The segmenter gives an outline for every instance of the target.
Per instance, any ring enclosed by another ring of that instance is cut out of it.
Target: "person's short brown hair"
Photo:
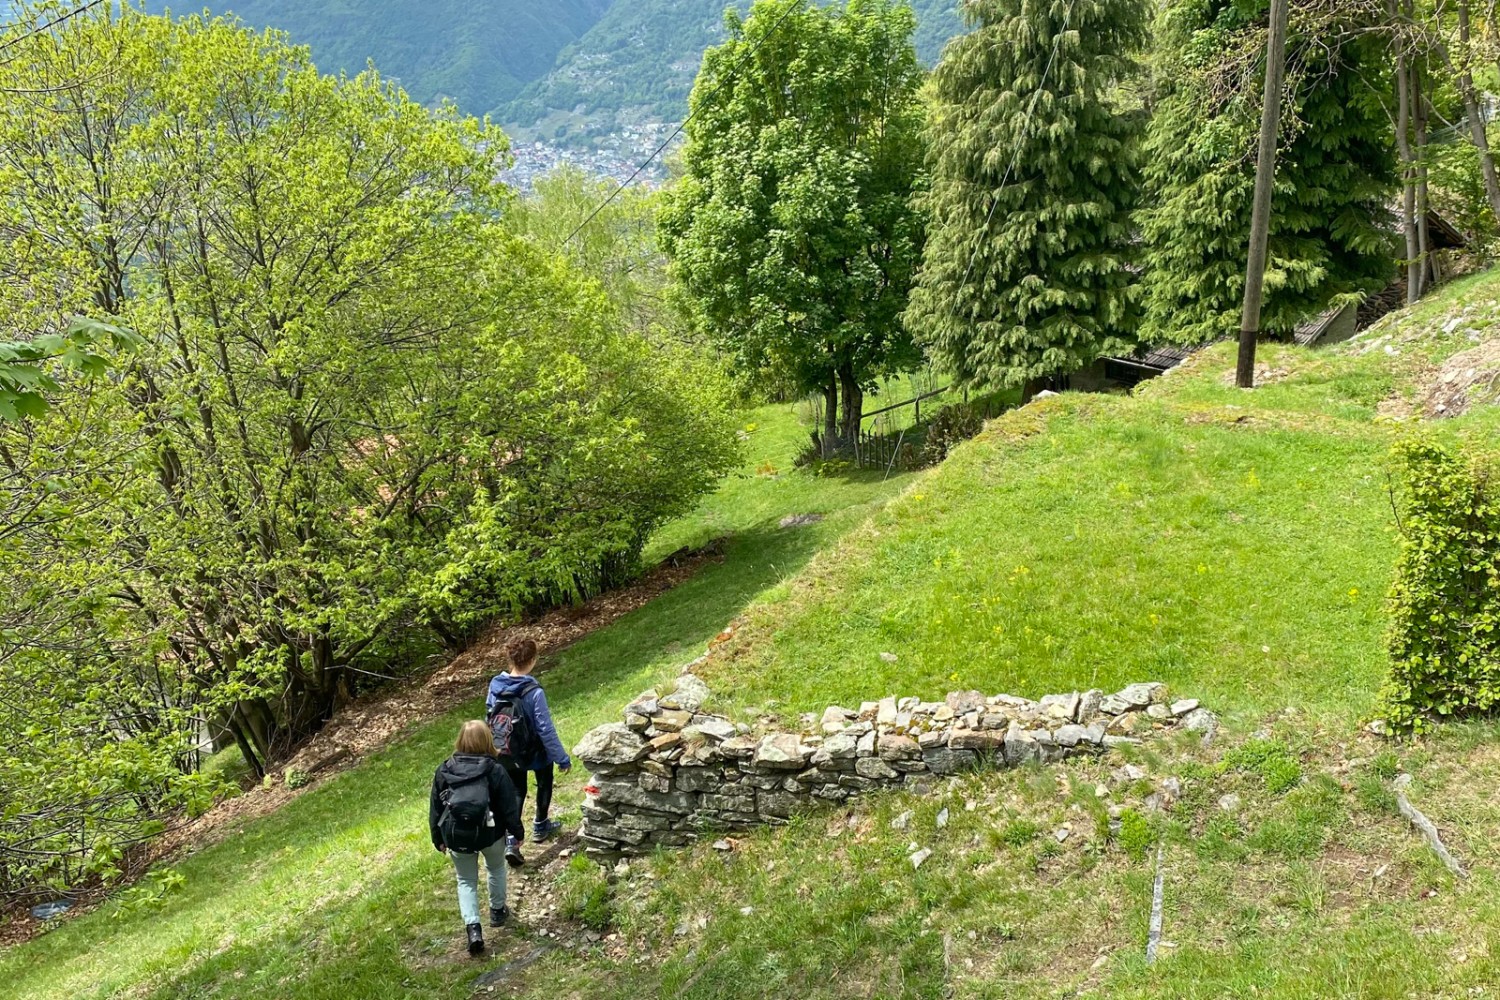
[[[496,756],[491,728],[484,721],[474,720],[464,723],[455,745],[455,752],[461,754],[483,755]]]
[[[512,666],[525,668],[535,663],[538,655],[538,648],[535,642],[529,638],[517,637],[509,640],[505,643],[505,652],[509,661]]]

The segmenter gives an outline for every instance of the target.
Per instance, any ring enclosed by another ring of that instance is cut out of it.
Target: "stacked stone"
[[[785,822],[797,811],[818,803],[841,803],[876,789],[921,788],[935,779],[988,765],[1013,767],[1031,762],[1052,763],[1074,755],[1097,753],[1150,732],[1175,726],[1211,731],[1215,718],[1192,699],[1168,704],[1165,684],[1134,684],[1113,695],[1098,691],[1047,696],[1037,701],[973,691],[950,693],[942,703],[895,697],[864,704],[856,711],[832,705],[808,731],[757,733],[722,716],[701,711],[710,694],[701,680],[686,674],[670,696],[647,691],[626,707],[623,722],[599,727],[586,735],[574,752],[593,776],[587,792],[581,834],[589,852],[600,858],[645,854],[660,846],[686,846],[703,833]]]

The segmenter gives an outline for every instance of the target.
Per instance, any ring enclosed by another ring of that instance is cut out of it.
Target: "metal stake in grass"
[[[1409,801],[1405,793],[1412,780],[1411,774],[1400,774],[1393,783],[1398,806],[1401,813],[1424,837],[1432,849],[1455,876],[1461,879],[1467,878],[1467,874],[1443,843],[1435,825]]]
[[[1160,843],[1158,849],[1151,915],[1150,916],[1146,960],[1148,966],[1155,963],[1162,933],[1164,882],[1164,843]]]

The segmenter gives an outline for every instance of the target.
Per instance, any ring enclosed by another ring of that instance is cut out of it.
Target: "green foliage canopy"
[[[660,220],[665,248],[708,329],[734,354],[740,370],[782,379],[801,391],[823,391],[830,413],[840,390],[845,404],[844,438],[857,431],[863,386],[882,374],[911,367],[919,358],[900,321],[922,248],[923,229],[910,195],[922,184],[919,89],[921,72],[910,40],[915,21],[909,8],[870,0],[851,0],[846,9],[809,7],[807,0],[759,0],[745,19],[726,14],[731,40],[709,52],[694,90],[682,180],[670,191]]]
[[[1155,109],[1146,146],[1146,195],[1139,225],[1145,242],[1143,335],[1149,340],[1199,344],[1231,335],[1239,326],[1254,180],[1267,5],[1226,0],[1174,0],[1163,8],[1157,28]],[[1284,335],[1328,307],[1352,303],[1390,283],[1395,256],[1388,229],[1389,199],[1397,183],[1392,128],[1385,104],[1390,98],[1388,52],[1375,28],[1383,15],[1379,4],[1358,0],[1299,16],[1293,21],[1283,128],[1272,212],[1263,330]]]
[[[1086,366],[1102,353],[1127,347],[1135,325],[1129,266],[1130,215],[1137,198],[1136,142],[1141,118],[1111,105],[1110,92],[1130,73],[1145,36],[1145,11],[1139,0],[979,0],[964,7],[974,30],[951,44],[933,75],[934,108],[928,133],[931,187],[925,199],[931,230],[918,286],[913,295],[907,322],[961,383],[1010,388]]]
[[[323,76],[283,37],[197,16],[176,22],[127,11],[84,15],[17,45],[0,70],[0,341],[48,345],[80,313],[137,333],[139,345],[115,377],[87,379],[59,366],[44,418],[0,423],[0,508],[23,515],[0,532],[0,885],[79,878],[78,858],[103,859],[163,804],[202,798],[205,779],[188,778],[209,735],[230,737],[259,770],[313,731],[369,676],[413,667],[438,645],[460,646],[483,621],[587,595],[632,573],[649,531],[690,506],[735,459],[719,381],[689,358],[660,352],[627,330],[605,294],[561,259],[511,231],[512,194],[495,179],[506,137],[451,110],[428,112],[373,72],[342,79]]]

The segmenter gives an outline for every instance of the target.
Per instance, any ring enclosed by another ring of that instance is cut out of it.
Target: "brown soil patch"
[[[1430,377],[1420,399],[1422,414],[1429,419],[1456,417],[1465,413],[1475,404],[1500,401],[1500,339],[1453,356],[1443,363]]]
[[[467,650],[430,674],[387,686],[353,702],[279,768],[300,770],[313,780],[294,790],[281,781],[254,786],[234,798],[221,803],[196,820],[177,822],[162,836],[132,851],[121,866],[127,875],[105,891],[85,892],[68,917],[93,909],[112,893],[143,875],[151,866],[186,849],[199,850],[230,835],[247,822],[270,813],[383,748],[412,727],[479,697],[490,677],[502,669],[506,641],[521,632],[546,650],[538,672],[546,672],[555,653],[634,611],[687,580],[708,564],[722,561],[725,542],[721,539],[697,551],[676,553],[631,586],[599,596],[579,606],[554,610],[535,620],[517,625],[494,625]],[[19,906],[8,914],[0,912],[0,948],[23,942],[38,934],[44,924],[30,918],[27,907]]]

